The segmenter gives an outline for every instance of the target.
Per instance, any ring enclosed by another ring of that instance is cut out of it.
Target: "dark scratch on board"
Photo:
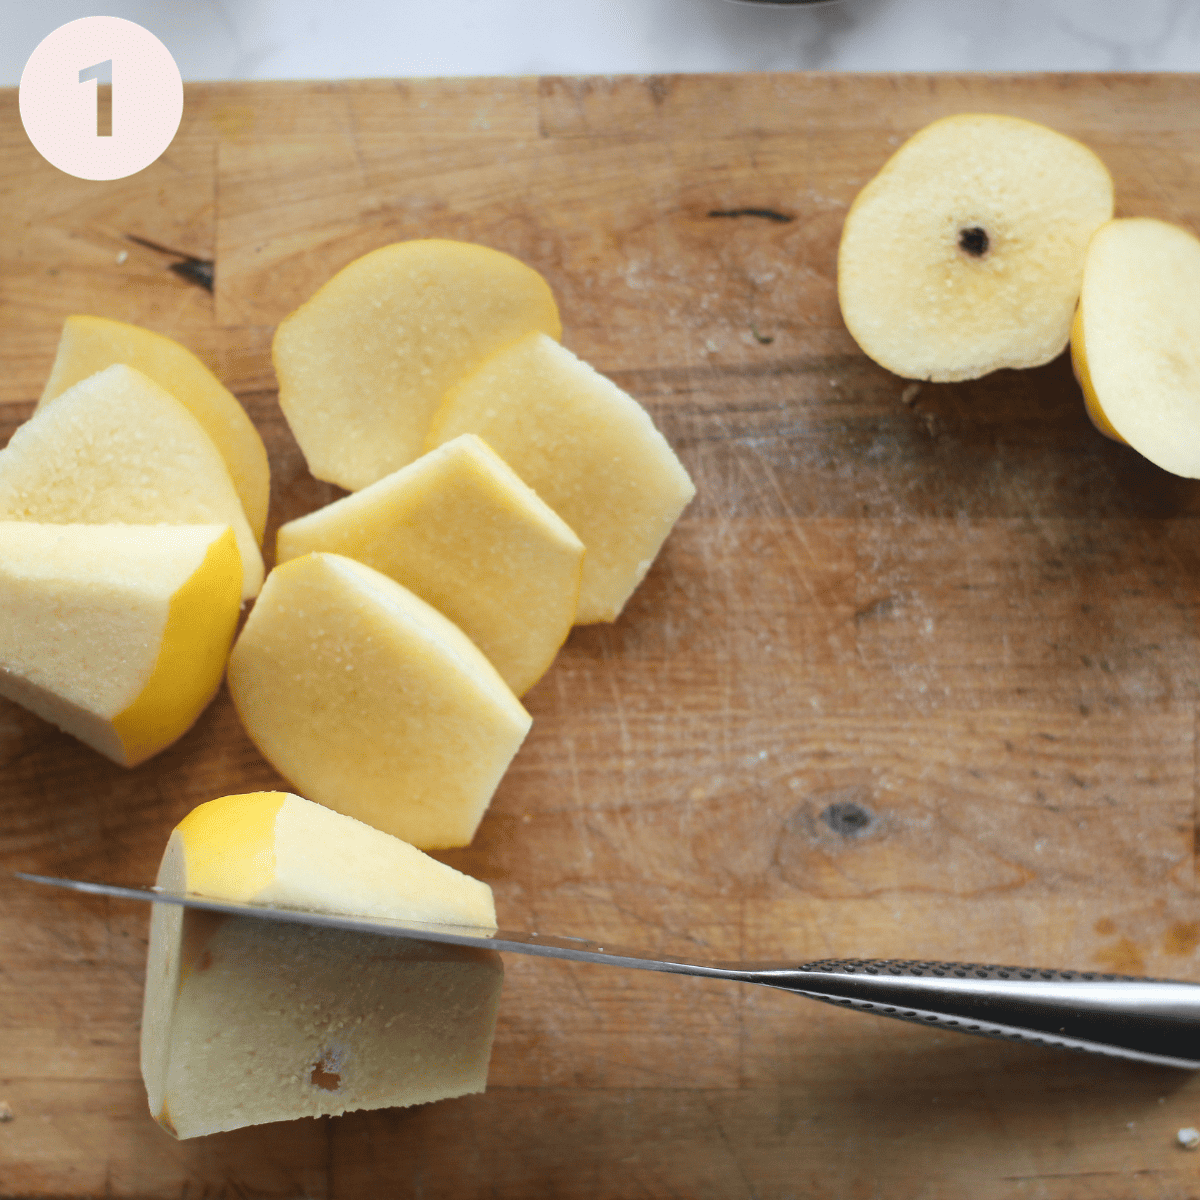
[[[187,281],[203,288],[212,294],[214,287],[215,262],[176,250],[140,236],[126,233],[124,238],[143,247],[178,260],[169,264],[167,268]]]
[[[778,223],[789,223],[795,220],[795,216],[764,208],[744,207],[735,209],[719,210],[711,210],[706,214],[710,218],[728,218],[755,217]]]

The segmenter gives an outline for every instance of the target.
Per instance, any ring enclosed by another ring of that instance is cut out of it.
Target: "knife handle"
[[[818,1000],[884,1016],[975,1035],[1078,1050],[1186,1069],[1200,1069],[1200,984],[1087,972],[978,964],[893,960],[824,960],[795,967],[766,965],[743,976],[747,981],[796,992]]]

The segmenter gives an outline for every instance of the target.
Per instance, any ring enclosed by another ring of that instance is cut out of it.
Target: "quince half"
[[[1200,240],[1188,231],[1151,217],[1110,221],[1097,232],[1087,252],[1081,300],[1072,331],[1072,361],[1093,423],[1105,434],[1129,445],[1158,466],[1181,477],[1200,478]]]
[[[902,377],[939,382],[973,379],[1001,368],[1028,368],[1049,362],[1067,346],[1089,239],[1113,214],[1113,183],[1104,163],[1085,145],[1037,123],[1003,115],[965,114],[937,120],[906,141],[859,194],[846,216],[838,256],[838,292],[843,318],[852,337],[871,359]]]

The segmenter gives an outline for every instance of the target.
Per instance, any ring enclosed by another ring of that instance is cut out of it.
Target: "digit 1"
[[[78,82],[82,83],[91,80],[96,80],[96,104],[97,136],[112,136],[112,60],[110,59],[80,70]],[[101,82],[109,85],[109,91],[102,96],[100,89]]]

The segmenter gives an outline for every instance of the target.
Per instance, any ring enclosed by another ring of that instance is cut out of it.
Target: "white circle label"
[[[179,126],[183,108],[183,87],[180,72],[170,52],[157,37],[135,22],[108,16],[95,16],[72,21],[57,28],[38,45],[25,65],[19,88],[20,115],[27,134],[40,154],[61,171],[88,180],[112,180],[132,175],[154,162],[169,146]],[[102,84],[111,84],[111,98],[100,90]]]

